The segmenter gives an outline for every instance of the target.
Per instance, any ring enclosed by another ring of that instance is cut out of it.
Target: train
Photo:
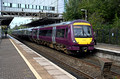
[[[94,49],[94,35],[92,26],[88,21],[82,20],[78,19],[80,20],[76,20],[65,22],[54,24],[53,24],[42,26],[35,27],[22,29],[14,30],[12,33],[12,35],[19,37],[23,39],[28,39],[35,42],[39,44],[45,45],[55,49],[58,50],[62,51],[67,54],[79,54],[85,52],[90,52],[88,51],[92,52]]]

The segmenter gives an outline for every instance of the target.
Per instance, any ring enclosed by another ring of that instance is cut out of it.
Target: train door
[[[37,39],[37,29],[33,29],[32,32],[32,37],[34,41]]]
[[[37,40],[39,40],[39,31],[41,30],[37,29]]]
[[[56,35],[56,27],[53,27],[52,36],[52,42],[55,43],[56,43],[55,37]]]
[[[67,26],[59,26],[61,27],[57,27],[56,30],[56,38],[55,38],[57,43],[59,44],[66,45],[67,45],[68,42],[67,37],[68,33],[68,29]]]
[[[34,29],[33,27],[31,34],[32,39],[34,39]]]
[[[2,30],[0,25],[0,40],[2,37]]]

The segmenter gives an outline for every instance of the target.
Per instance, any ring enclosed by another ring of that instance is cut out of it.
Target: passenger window
[[[46,36],[47,31],[45,30],[40,30],[40,36]]]
[[[64,38],[65,30],[66,29],[57,29],[56,33],[56,37],[59,37]]]
[[[33,30],[33,34],[34,36],[37,35],[37,30]]]
[[[51,36],[52,34],[52,30],[40,30],[39,33],[40,36]]]
[[[46,36],[51,36],[52,34],[52,30],[47,30]]]
[[[66,28],[66,33],[65,37],[67,38],[68,32],[68,28]]]

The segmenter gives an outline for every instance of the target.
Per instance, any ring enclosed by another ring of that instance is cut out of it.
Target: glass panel
[[[45,10],[45,6],[43,6],[43,10]]]
[[[21,8],[25,8],[25,4],[21,4]]]
[[[37,4],[37,9],[39,9],[39,6]]]
[[[32,9],[32,5],[30,5],[29,8]]]
[[[65,30],[66,29],[57,29],[56,37],[60,37],[64,38]]]
[[[28,3],[28,8],[29,10],[29,6],[30,6]]]
[[[68,32],[68,28],[66,28],[66,33],[65,37],[67,38]]]
[[[41,6],[42,11],[43,10],[43,6]]]
[[[33,5],[33,9],[36,9],[36,7],[37,6]]]
[[[21,4],[19,4],[20,9],[21,8]]]
[[[90,26],[81,25],[77,25],[75,26],[74,27],[74,35],[76,38],[81,37],[92,37],[91,28]]]
[[[39,11],[41,9],[40,5],[39,7]]]
[[[12,7],[18,7],[16,6],[18,5],[13,3]]]
[[[51,36],[52,34],[52,30],[47,30],[46,36]]]
[[[47,10],[47,6],[45,6],[45,10]]]
[[[4,3],[4,6],[8,6],[8,3]]]
[[[55,9],[55,7],[52,7],[53,12]]]
[[[12,3],[10,3],[10,7],[12,7]]]
[[[37,30],[33,30],[33,34],[34,36],[37,35]]]
[[[39,35],[42,36],[46,36],[47,30],[40,30]]]

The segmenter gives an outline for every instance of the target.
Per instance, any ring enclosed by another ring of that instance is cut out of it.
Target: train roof
[[[64,22],[53,24],[48,25],[40,26],[35,27],[34,29],[46,27],[51,27],[63,25],[73,24],[75,22],[83,22],[90,23],[87,21],[83,20],[79,19],[79,20],[70,21]]]
[[[53,24],[41,26],[34,27],[21,29],[17,29],[21,31],[22,30],[27,30],[31,31],[33,29],[43,28],[46,27],[51,27],[63,25],[73,24],[75,22],[84,22],[88,23],[90,22],[83,20],[79,19],[77,20],[64,22]]]

